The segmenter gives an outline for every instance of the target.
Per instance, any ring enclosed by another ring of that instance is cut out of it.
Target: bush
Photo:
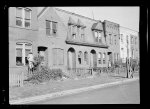
[[[34,71],[31,76],[32,77],[30,77],[26,80],[37,84],[37,83],[46,82],[44,81],[54,80],[61,79],[64,74],[61,69],[51,69],[46,66],[41,65],[41,60],[42,60],[40,56],[35,56],[34,59]]]
[[[34,81],[38,81],[38,83],[45,82],[51,80],[56,80],[61,79],[64,74],[63,73],[61,69],[49,69],[49,68],[45,66],[41,66],[40,70],[35,71],[31,77],[27,79],[29,80],[27,81],[32,81],[30,82]]]

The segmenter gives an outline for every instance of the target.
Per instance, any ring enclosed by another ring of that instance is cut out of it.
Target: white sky
[[[119,24],[124,27],[126,27],[132,29],[136,31],[139,31],[139,7],[117,7],[113,6],[111,7],[107,7],[101,6],[103,7],[56,7],[70,12],[71,12],[81,15],[91,18],[93,18],[93,16],[94,13],[94,19],[97,20],[102,20],[100,21],[108,20]],[[38,9],[41,10],[41,8]],[[92,10],[93,12],[93,13],[92,15]]]

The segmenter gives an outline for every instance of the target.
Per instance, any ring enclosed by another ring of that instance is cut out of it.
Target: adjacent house
[[[104,25],[104,31],[106,39],[106,44],[109,46],[107,54],[108,58],[109,61],[113,63],[116,61],[118,61],[120,58],[120,44],[119,39],[120,37],[119,24],[106,20],[105,19],[103,23]]]
[[[132,57],[134,59],[138,59],[139,61],[139,34],[138,32],[125,27],[120,26],[120,55],[123,62],[126,62],[126,58],[128,57]]]
[[[16,75],[21,72],[27,72],[27,63],[28,65],[27,56],[29,52],[37,53],[37,41],[38,29],[37,12],[37,7],[10,7],[9,10],[9,26],[8,24],[9,32],[9,68],[9,72],[10,76],[9,77]],[[17,78],[16,76],[15,78]]]

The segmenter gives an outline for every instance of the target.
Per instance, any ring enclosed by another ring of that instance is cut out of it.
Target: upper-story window
[[[94,31],[96,40],[96,42],[102,42],[102,33],[99,31]]]
[[[82,51],[79,51],[78,56],[78,60],[79,64],[82,64]]]
[[[84,39],[84,29],[85,28],[81,27],[81,38]]]
[[[46,20],[46,35],[50,36],[51,35],[56,35],[57,31],[57,22]]]
[[[122,44],[123,42],[123,34],[120,35],[121,39]]]
[[[116,44],[117,39],[117,35],[114,35],[114,40],[116,46],[117,42]]]
[[[72,35],[73,39],[76,39],[76,32],[77,26],[73,25],[72,26]]]
[[[31,26],[31,9],[28,8],[16,7],[16,25],[21,27],[30,28]]]

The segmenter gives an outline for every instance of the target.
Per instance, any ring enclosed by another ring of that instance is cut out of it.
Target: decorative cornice
[[[88,46],[102,48],[108,48],[110,46],[107,45],[95,43],[83,42],[84,41],[80,42],[82,41],[77,41],[69,39],[66,39],[66,43],[69,44],[77,45]]]

